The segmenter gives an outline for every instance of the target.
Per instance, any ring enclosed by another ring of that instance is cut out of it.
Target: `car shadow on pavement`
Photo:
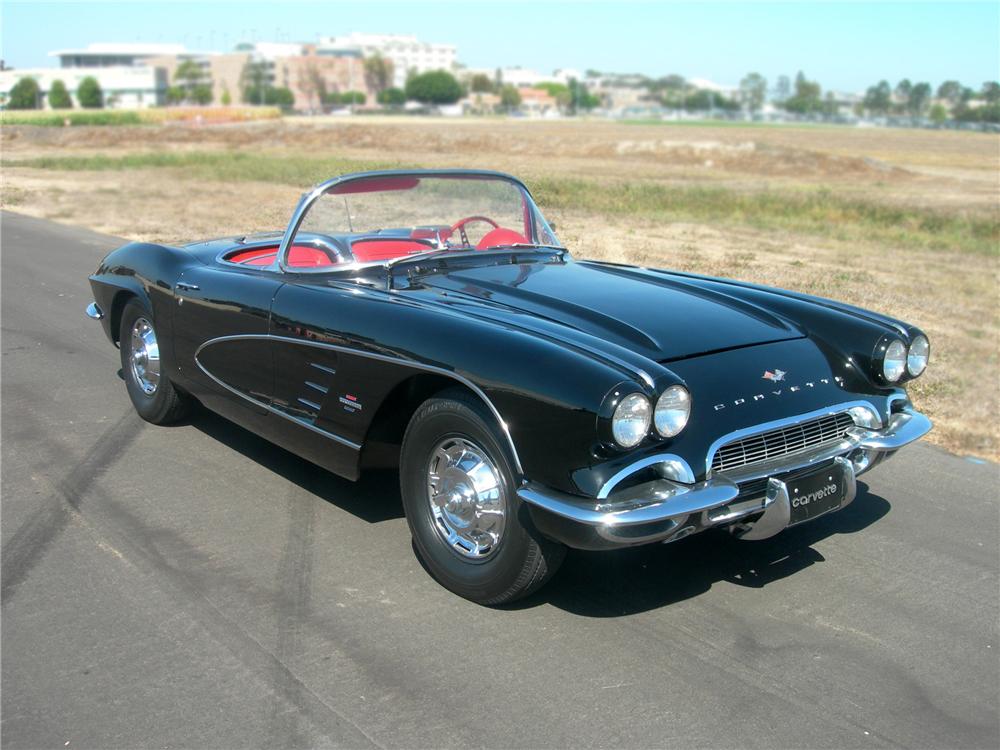
[[[622,617],[659,608],[706,593],[715,583],[724,582],[759,589],[826,560],[813,544],[835,535],[856,533],[875,523],[890,511],[890,502],[871,492],[865,483],[859,481],[857,498],[847,508],[785,531],[770,539],[752,542],[738,540],[723,530],[705,532],[668,545],[651,545],[609,552],[570,551],[559,572],[548,585],[532,596],[509,607],[516,609],[548,604],[578,615],[592,617]]]
[[[203,408],[196,408],[186,423],[203,433],[227,446],[321,499],[342,509],[371,524],[404,517],[400,498],[398,472],[391,470],[373,470],[365,472],[357,483],[337,476],[281,448],[236,424]]]
[[[662,607],[706,593],[715,583],[724,582],[758,589],[825,560],[812,545],[834,535],[856,533],[877,522],[890,511],[890,503],[859,481],[857,498],[847,508],[785,531],[768,540],[749,542],[737,540],[726,531],[710,531],[667,545],[650,545],[608,552],[570,551],[556,576],[536,594],[502,608],[516,611],[547,604],[577,615],[592,617],[621,617]],[[358,483],[343,479],[281,448],[216,414],[198,407],[186,423],[323,500],[371,524],[403,517],[396,470],[367,470]]]

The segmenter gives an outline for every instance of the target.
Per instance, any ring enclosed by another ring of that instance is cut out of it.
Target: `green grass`
[[[886,243],[896,246],[1000,255],[1000,213],[948,212],[888,204],[839,195],[830,189],[738,191],[723,187],[705,186],[676,187],[649,182],[598,182],[584,179],[540,177],[528,181],[541,208],[580,210],[606,215],[633,216],[663,221],[691,221],[805,233],[844,241]],[[181,170],[189,177],[222,181],[265,181],[304,187],[341,173],[412,166],[395,162],[367,161],[328,157],[215,152],[153,153],[112,156],[61,156],[5,161],[3,165],[58,170],[124,170],[146,168],[171,168]]]
[[[0,113],[0,125],[27,125],[61,127],[68,121],[71,126],[118,125],[142,125],[143,121],[138,113],[133,111],[48,111],[44,112],[30,111],[7,111]]]

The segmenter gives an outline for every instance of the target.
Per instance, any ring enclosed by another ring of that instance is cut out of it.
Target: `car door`
[[[180,382],[207,407],[251,429],[266,434],[266,419],[273,394],[274,378],[273,348],[268,338],[271,303],[283,283],[282,274],[266,269],[243,268],[218,263],[186,269],[175,284],[176,304],[174,311],[174,355]]]

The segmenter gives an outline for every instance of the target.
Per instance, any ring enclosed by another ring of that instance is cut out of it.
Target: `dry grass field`
[[[994,459],[1000,457],[998,351],[1000,343],[1000,136],[974,133],[826,127],[776,127],[632,123],[357,118],[340,121],[302,119],[204,127],[184,125],[56,128],[9,126],[2,128],[2,203],[5,208],[129,237],[169,242],[282,227],[299,193],[309,184],[339,172],[383,166],[478,167],[506,170],[524,177],[573,255],[729,276],[835,298],[898,316],[922,326],[932,338],[932,367],[910,388],[914,401],[937,422],[929,440],[958,453]]]

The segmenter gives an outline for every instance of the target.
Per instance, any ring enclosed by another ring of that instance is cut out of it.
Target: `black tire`
[[[416,552],[432,576],[447,589],[469,600],[486,605],[507,603],[528,595],[543,585],[557,570],[565,555],[565,547],[541,536],[532,524],[528,511],[516,495],[517,485],[509,450],[499,435],[494,420],[481,402],[465,391],[450,389],[423,403],[414,414],[404,435],[400,465],[401,495]],[[482,450],[497,470],[505,497],[505,524],[499,541],[486,559],[470,559],[452,549],[439,531],[429,497],[428,478],[432,456],[437,446],[450,439],[462,439]]]
[[[159,377],[154,390],[149,394],[143,388],[132,365],[133,350],[131,334],[136,321],[143,319],[149,323],[160,347],[164,343],[157,334],[152,314],[137,300],[133,299],[127,303],[122,313],[119,331],[119,343],[122,372],[128,394],[138,414],[146,421],[160,425],[176,422],[187,414],[190,406],[190,399],[176,389],[160,362]]]

